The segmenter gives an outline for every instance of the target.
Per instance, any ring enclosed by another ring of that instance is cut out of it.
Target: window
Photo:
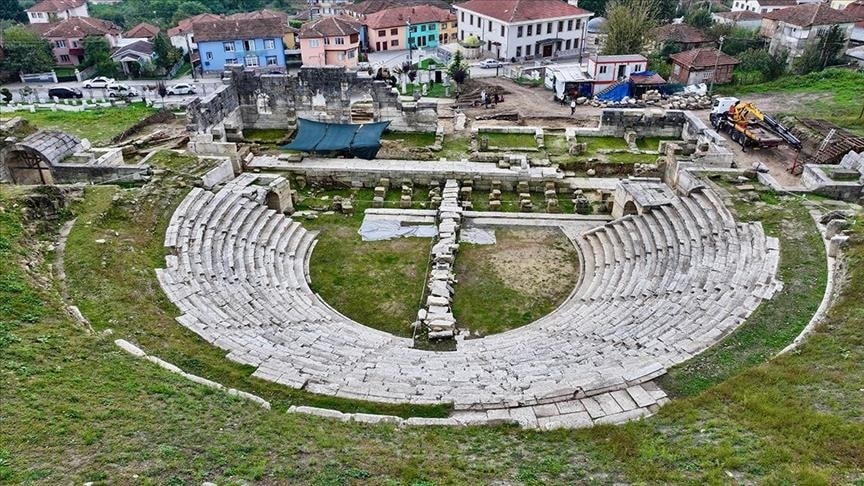
[[[329,37],[325,37],[324,40],[324,45],[330,45],[331,41],[330,43],[330,39]]]
[[[64,54],[65,55],[61,55],[60,58],[61,62],[65,63],[69,63],[70,62],[70,58],[69,56]]]
[[[469,24],[473,26],[474,22],[474,17],[472,13],[469,17]]]
[[[547,24],[547,28],[546,33],[551,35],[553,27],[553,22],[552,24],[551,22]]]
[[[461,22],[465,22],[465,12],[463,12],[465,11],[461,12]]]
[[[574,39],[573,43],[573,47],[574,49],[578,49],[579,47],[579,39]]]
[[[603,65],[599,67],[599,74],[606,74],[608,71],[608,66]]]
[[[523,37],[523,26],[518,26],[517,29],[517,37],[519,38]]]
[[[348,51],[348,58],[351,59],[355,58],[356,56],[356,49],[352,49]]]
[[[459,32],[459,39],[464,41],[464,32],[465,31],[461,30]]]
[[[378,34],[379,37],[383,37],[386,36],[386,31],[384,30],[379,30],[377,34]]]
[[[568,21],[567,25],[567,29],[568,31],[572,31],[573,29],[573,21],[572,19]]]
[[[266,39],[265,42],[265,49],[275,49],[276,44],[274,39]]]
[[[502,25],[500,28],[500,36],[503,37],[505,36],[505,27]]]
[[[245,59],[245,65],[249,67],[258,67],[259,65],[259,60],[257,56],[247,56]]]
[[[559,21],[558,24],[558,32],[563,32],[564,30],[564,21]]]
[[[336,37],[335,40],[335,44],[338,45],[343,45],[345,44],[345,40],[344,37]]]
[[[517,57],[517,58],[522,56],[522,48],[521,46],[517,46],[516,49],[515,57]]]
[[[72,47],[74,48],[78,48],[79,46],[79,42],[77,40],[73,40],[72,43]]]
[[[541,34],[542,30],[542,24],[537,24],[536,27],[536,34],[539,35]]]
[[[527,56],[531,56],[532,49],[530,44],[525,47],[525,55]]]
[[[567,39],[565,45],[565,49],[568,50],[571,48],[571,40]]]
[[[492,32],[493,28],[493,23],[490,21],[488,21],[488,32]]]
[[[225,62],[225,65],[238,65],[236,58],[227,58]]]
[[[206,58],[208,61],[213,60],[214,56],[212,52],[208,51],[206,54]]]
[[[636,66],[634,72],[641,72],[643,70],[641,64],[637,65]]]
[[[310,39],[308,42],[308,46],[311,48],[315,48],[319,47],[319,39]]]
[[[66,47],[66,43],[65,40],[60,40],[56,41],[56,47],[59,48],[64,48]]]
[[[346,57],[346,56],[345,52],[339,52],[337,55],[337,60],[344,61]]]
[[[391,35],[398,35],[398,29],[394,28],[395,29],[391,29],[390,32]],[[381,35],[383,35],[382,33]]]
[[[451,28],[455,29],[456,27],[457,29],[457,24],[458,23],[455,22],[451,23]]]
[[[392,47],[398,47],[399,45],[399,41],[397,40],[391,40],[390,45]]]
[[[582,19],[576,19],[576,30],[581,29],[581,25]]]
[[[278,60],[276,56],[267,56],[266,59],[266,65],[269,66],[277,66],[278,64]]]
[[[235,46],[233,42],[227,42],[223,43],[223,48],[225,52],[234,52],[235,50]]]
[[[434,42],[435,38],[436,38],[434,34],[428,36],[428,39],[430,42]]]
[[[351,34],[349,37],[350,44],[351,43],[355,43],[359,42],[359,34]]]
[[[532,36],[533,34],[533,25],[528,25],[527,28],[527,36]]]
[[[256,49],[254,40],[247,40],[245,41],[244,42],[245,50],[248,51],[253,51]]]

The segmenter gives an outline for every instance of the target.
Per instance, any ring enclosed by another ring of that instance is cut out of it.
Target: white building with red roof
[[[576,1],[552,0],[469,0],[455,6],[459,32],[459,40],[463,41],[473,35],[481,40],[481,50],[484,56],[507,60],[516,60],[580,56],[584,51],[587,21],[594,14],[575,5]]]
[[[42,0],[26,10],[30,24],[34,24],[54,22],[67,19],[73,17],[89,17],[86,0]]]

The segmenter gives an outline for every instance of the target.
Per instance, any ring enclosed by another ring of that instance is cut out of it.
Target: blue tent
[[[375,158],[380,147],[380,138],[391,122],[381,122],[357,125],[319,122],[305,119],[298,119],[298,133],[291,143],[282,147],[283,149],[322,154],[337,153],[347,153],[353,156],[370,160]]]

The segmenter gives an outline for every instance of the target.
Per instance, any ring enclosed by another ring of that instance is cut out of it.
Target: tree
[[[740,62],[736,68],[735,73],[736,82],[740,84],[754,84],[773,80],[783,75],[786,69],[786,52],[779,52],[772,55],[765,49],[749,49],[741,53],[737,57]]]
[[[710,29],[710,34],[717,39],[722,36],[725,40],[723,44],[722,51],[731,56],[735,56],[750,49],[761,49],[765,47],[765,39],[760,35],[758,30],[737,27],[727,24],[713,24]]]
[[[696,9],[692,9],[685,15],[684,20],[685,23],[697,28],[704,29],[709,27],[713,24],[713,20],[711,12],[708,8],[700,8]]]
[[[447,71],[449,76],[458,84],[462,84],[467,78],[468,67],[462,55],[461,51],[457,50],[452,59]]]
[[[5,58],[0,62],[0,66],[7,70],[26,73],[33,73],[50,71],[56,63],[49,43],[34,32],[22,26],[16,26],[5,30],[3,34],[5,41]]]
[[[26,13],[17,0],[0,0],[0,20],[10,20],[23,23],[28,21]]]
[[[796,74],[805,74],[816,71],[820,71],[833,64],[837,64],[840,56],[846,44],[846,39],[844,31],[837,25],[833,25],[829,27],[818,31],[815,39],[806,46],[801,56],[794,60],[792,66],[792,71]]]
[[[594,13],[596,17],[597,16],[605,16],[607,0],[579,0],[579,7]]]
[[[602,54],[613,55],[630,54],[642,52],[645,42],[645,33],[651,30],[656,24],[656,20],[659,10],[655,0],[613,0],[607,6],[606,22],[605,27],[607,36]]]
[[[102,76],[115,76],[118,70],[117,63],[110,58],[111,49],[110,45],[104,37],[98,36],[89,36],[84,39],[84,52],[85,56],[83,65],[86,67],[95,66],[97,75]]]
[[[164,33],[161,32],[157,34],[154,40],[154,52],[156,56],[155,63],[158,67],[168,70],[181,60],[182,55],[180,51],[172,45],[167,37]]]

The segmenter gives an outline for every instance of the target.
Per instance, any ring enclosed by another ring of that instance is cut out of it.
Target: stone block
[[[400,198],[400,207],[404,209],[408,209],[411,208],[412,204],[412,199],[410,195],[402,195]]]

